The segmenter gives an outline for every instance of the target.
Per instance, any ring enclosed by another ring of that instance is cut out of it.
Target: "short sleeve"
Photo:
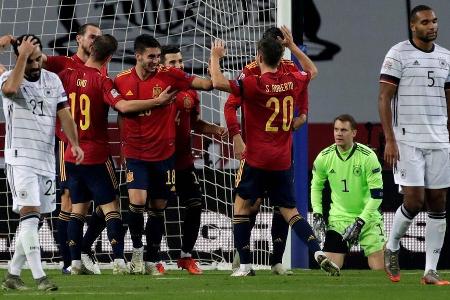
[[[113,107],[115,107],[115,106],[119,101],[124,100],[120,93],[117,91],[112,80],[110,78],[104,77],[102,78],[103,82],[102,81],[103,96],[104,102]]]
[[[402,72],[402,64],[400,52],[394,47],[388,51],[385,57],[380,73],[380,82],[388,83],[392,84],[397,85],[399,84]]]
[[[195,75],[189,74],[181,70],[172,67],[167,70],[167,74],[171,79],[170,85],[171,85],[173,89],[182,90],[187,90],[191,88],[191,84],[194,79],[195,79]]]

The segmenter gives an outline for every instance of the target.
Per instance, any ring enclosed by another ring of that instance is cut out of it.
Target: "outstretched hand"
[[[211,49],[211,57],[221,58],[225,56],[226,54],[225,42],[223,40],[219,39],[215,39],[215,40],[216,41],[212,42]]]

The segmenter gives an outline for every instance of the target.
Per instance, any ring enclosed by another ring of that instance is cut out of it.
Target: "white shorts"
[[[40,207],[40,214],[53,212],[56,208],[56,186],[55,177],[50,177],[37,174],[31,168],[19,166],[6,165],[7,176],[13,199],[13,212],[18,213],[23,206],[35,206]]]
[[[438,189],[450,187],[450,148],[436,149],[424,149],[418,148],[408,145],[402,143],[398,143],[400,158],[394,171],[394,182],[400,186],[411,186],[424,187],[428,189]]]

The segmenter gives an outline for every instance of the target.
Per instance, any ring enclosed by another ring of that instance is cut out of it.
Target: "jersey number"
[[[82,130],[86,130],[89,128],[90,124],[90,98],[85,94],[81,94],[78,99],[80,110],[80,115],[81,113],[79,124],[80,129]],[[77,101],[77,96],[75,92],[69,94],[69,97],[71,101],[71,108],[72,116],[75,120],[75,109]]]
[[[45,193],[45,195],[49,196],[52,195],[56,194],[56,185],[55,181],[49,180],[48,180],[45,182],[47,189]]]
[[[32,99],[28,101],[32,107],[32,113],[39,116],[44,116],[43,111],[43,101],[37,101],[34,99]]]
[[[290,130],[293,117],[293,96],[286,96],[282,101],[282,118],[283,116],[282,128],[285,132]],[[280,112],[280,100],[275,97],[271,97],[266,103],[266,108],[272,108],[272,105],[274,110],[270,118],[266,121],[265,131],[272,132],[278,132],[279,128],[276,126],[271,125],[275,119]]]
[[[428,79],[432,81],[428,84],[428,87],[432,87],[434,86],[435,80],[433,76],[434,76],[434,71],[428,71]]]
[[[171,185],[175,184],[175,170],[167,170],[166,175],[167,173],[167,178],[166,185]]]
[[[342,179],[344,180],[340,180],[343,182],[344,188],[342,191],[343,192],[349,192],[349,190],[347,188],[347,183],[346,179]]]

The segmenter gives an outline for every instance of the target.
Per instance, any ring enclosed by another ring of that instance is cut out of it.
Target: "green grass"
[[[29,291],[1,291],[2,299],[106,299],[110,300],[149,299],[246,299],[254,300],[271,299],[296,299],[309,300],[330,299],[334,300],[341,299],[369,299],[373,300],[390,299],[450,299],[450,286],[424,286],[419,283],[422,271],[417,270],[403,270],[401,283],[392,284],[382,271],[344,270],[340,277],[328,277],[323,272],[316,270],[296,270],[293,276],[279,276],[271,275],[269,271],[257,271],[256,277],[234,278],[229,276],[230,272],[224,271],[207,271],[201,276],[189,276],[186,272],[169,270],[166,276],[158,278],[147,276],[112,276],[110,270],[104,270],[102,275],[96,276],[63,276],[56,270],[49,271],[48,275],[59,287],[59,291],[46,293],[37,291],[29,270],[23,272],[23,278],[27,286],[32,287]],[[450,273],[442,271],[442,278],[450,278]],[[4,269],[0,273],[3,278]]]

